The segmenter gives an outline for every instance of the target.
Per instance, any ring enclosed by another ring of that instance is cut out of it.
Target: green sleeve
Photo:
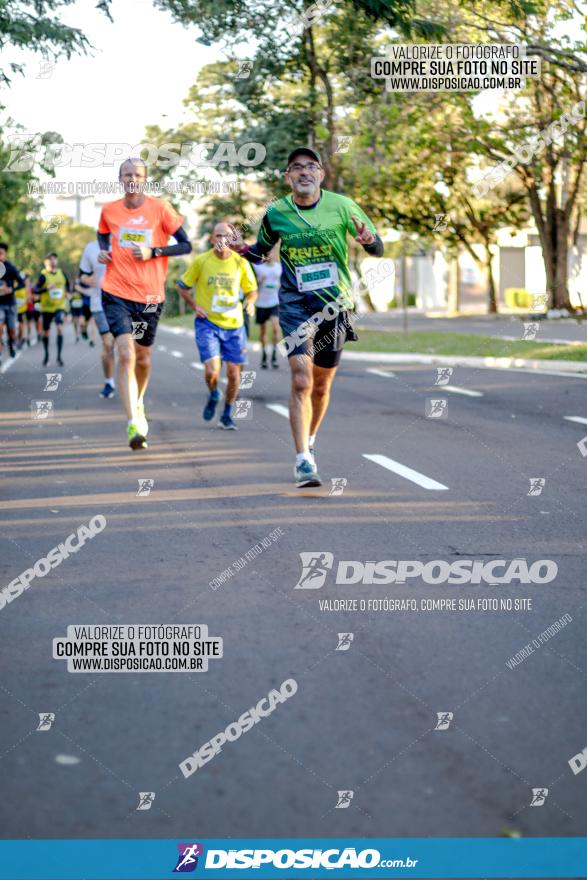
[[[354,238],[356,238],[357,232],[352,218],[355,217],[359,223],[366,223],[367,228],[375,235],[377,235],[377,231],[373,223],[362,209],[351,199],[347,199],[347,232]]]

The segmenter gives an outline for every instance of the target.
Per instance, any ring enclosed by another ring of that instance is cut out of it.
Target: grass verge
[[[357,328],[359,342],[348,344],[348,351],[384,353],[418,353],[434,355],[492,357],[508,357],[549,360],[587,361],[587,344],[573,345],[540,342],[529,340],[508,341],[479,335],[447,332],[421,331],[411,332],[407,334],[360,329],[360,324]],[[190,314],[167,319],[165,323],[174,326],[180,326],[193,329],[193,318]],[[252,320],[250,340],[259,341],[258,327]]]

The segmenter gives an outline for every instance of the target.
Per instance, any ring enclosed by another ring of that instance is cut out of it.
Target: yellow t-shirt
[[[17,312],[20,314],[27,311],[28,296],[27,289],[23,287],[24,288],[19,288],[14,291],[17,308]]]
[[[219,259],[213,248],[196,257],[182,277],[181,282],[183,286],[191,289],[195,284],[196,294],[195,299],[198,306],[205,310],[210,321],[223,329],[234,329],[243,326],[243,311],[239,296],[240,289],[247,294],[257,289],[257,284],[251,265],[244,258],[234,253],[226,259]]]
[[[58,268],[54,273],[44,270],[43,271],[46,286],[53,285],[53,289],[49,290],[45,289],[41,294],[40,301],[42,312],[47,312],[51,313],[60,310],[65,310],[67,301],[66,294],[66,279],[62,270]]]

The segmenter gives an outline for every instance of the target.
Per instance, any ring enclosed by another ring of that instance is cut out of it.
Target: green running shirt
[[[308,295],[314,295],[328,303],[342,293],[350,294],[352,284],[348,263],[347,233],[356,238],[356,230],[352,217],[356,218],[359,223],[366,223],[368,229],[376,236],[376,229],[362,209],[351,198],[322,189],[320,201],[310,209],[295,205],[291,194],[270,205],[262,221],[256,244],[250,247],[245,256],[259,259],[271,250],[277,242],[281,240],[280,255],[282,267],[280,302],[298,300]]]

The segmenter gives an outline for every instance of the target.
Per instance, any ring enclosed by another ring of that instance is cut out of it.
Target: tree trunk
[[[460,269],[458,260],[458,256],[449,256],[448,275],[447,304],[447,310],[452,313],[458,313],[460,308],[460,293],[459,289],[460,279]]]
[[[309,99],[308,124],[309,135],[308,136],[308,146],[315,148],[316,144],[315,127],[316,129],[316,92],[317,70],[317,64],[314,51],[313,36],[310,28],[307,29],[304,44],[304,48],[310,76]]]
[[[571,309],[569,298],[568,285],[568,261],[569,231],[569,223],[564,211],[559,208],[556,213],[556,253],[555,274],[553,292],[554,293],[553,300],[554,307],[560,309],[564,308]]]
[[[568,289],[568,267],[567,263],[570,234],[570,212],[556,206],[553,186],[549,187],[547,200],[543,214],[538,194],[535,186],[531,186],[528,191],[532,212],[538,232],[542,249],[547,283],[547,291],[549,299],[549,308],[570,308]]]
[[[318,77],[324,85],[327,106],[326,115],[326,125],[328,133],[323,159],[323,166],[325,171],[324,188],[329,189],[333,188],[335,181],[335,170],[333,158],[334,152],[335,129],[334,112],[334,95],[332,86],[326,69],[320,66],[316,54],[312,26],[306,29],[305,47],[308,65],[310,72],[311,94],[311,117],[315,126],[316,105],[315,84]],[[316,145],[312,142],[312,146]]]
[[[328,133],[325,152],[326,156],[324,163],[325,172],[324,187],[327,189],[333,189],[335,178],[335,159],[334,161],[335,148],[334,144],[335,140],[334,101],[333,89],[328,74],[323,68],[319,67],[318,74],[324,86],[327,102],[327,106],[326,125]]]
[[[492,256],[489,243],[485,242],[485,248],[486,258],[485,267],[487,275],[488,291],[488,314],[498,314],[496,289],[492,263]]]

